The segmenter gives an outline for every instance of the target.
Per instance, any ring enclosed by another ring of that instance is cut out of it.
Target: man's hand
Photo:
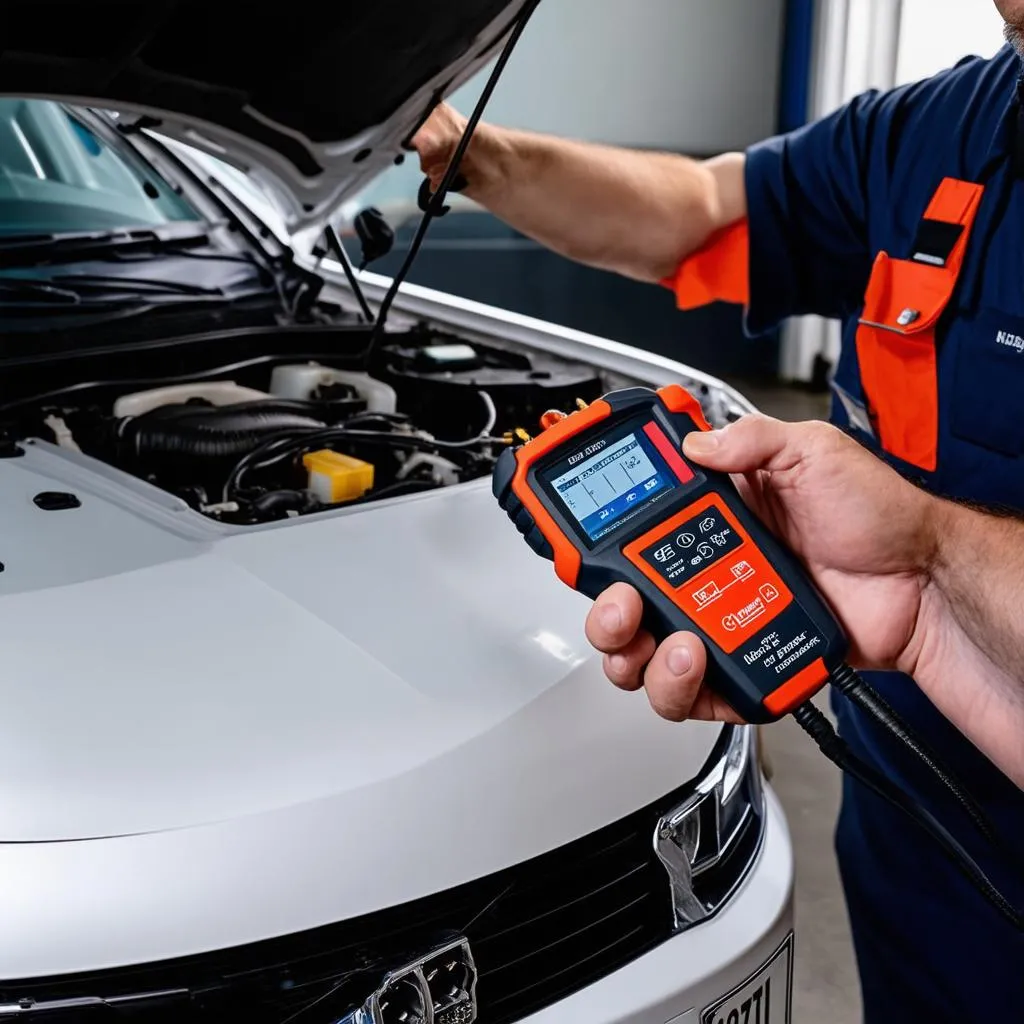
[[[692,461],[733,475],[748,506],[799,556],[838,616],[851,641],[851,662],[857,666],[912,671],[919,650],[915,638],[929,567],[935,554],[934,499],[916,488],[837,429],[823,423],[786,424],[763,416],[748,416],[721,431],[689,434],[683,450]],[[680,633],[668,638],[655,650],[654,640],[640,628],[641,602],[635,589],[616,584],[596,601],[587,619],[587,637],[605,656],[605,672],[614,684],[629,690],[645,687],[654,710],[673,721],[688,718],[737,721],[734,711],[701,683],[707,660],[702,644],[694,634]]]
[[[436,107],[412,139],[412,146],[419,156],[421,170],[430,180],[432,189],[436,190],[442,180],[466,127],[467,119],[448,104],[443,103]]]

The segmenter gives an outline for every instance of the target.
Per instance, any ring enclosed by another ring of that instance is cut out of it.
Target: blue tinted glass
[[[0,235],[118,230],[122,228],[158,226],[171,221],[200,221],[197,211],[133,151],[129,144],[114,136],[102,137],[71,109],[51,101],[0,97]]]

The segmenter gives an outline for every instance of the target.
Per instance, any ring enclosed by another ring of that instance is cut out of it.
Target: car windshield
[[[90,128],[83,117],[59,103],[34,99],[0,98],[0,237],[160,226],[177,221],[202,221],[200,215],[126,146],[114,146]]]

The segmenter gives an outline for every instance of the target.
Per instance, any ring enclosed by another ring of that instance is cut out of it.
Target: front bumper
[[[766,787],[766,821],[763,845],[754,865],[729,904],[710,919],[677,936],[607,977],[523,1020],[525,1024],[698,1024],[701,1009],[742,983],[773,955],[793,927],[793,854],[786,821],[775,793]]]

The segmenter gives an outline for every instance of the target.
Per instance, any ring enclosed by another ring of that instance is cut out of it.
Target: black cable
[[[363,366],[368,365],[375,347],[383,335],[387,317],[401,285],[417,256],[431,222],[442,209],[446,197],[459,171],[459,167],[479,122],[501,75],[532,14],[539,4],[539,0],[529,0],[520,13],[487,81],[440,183],[422,218],[405,258],[379,307],[377,317],[363,356]]]
[[[324,229],[324,235],[329,247],[340,263],[365,319],[368,324],[374,324],[374,317],[363,292],[343,244],[334,227],[329,222]]]
[[[850,666],[843,664],[830,675],[830,683],[840,692],[863,710],[879,725],[886,730],[921,761],[943,785],[962,808],[982,835],[994,845],[998,842],[991,822],[978,802],[954,774],[942,767],[934,751],[881,695],[873,688]]]
[[[255,467],[264,468],[306,446],[354,439],[366,442],[382,442],[414,450],[458,450],[464,447],[461,443],[440,441],[415,435],[395,433],[380,430],[358,429],[346,422],[340,425],[326,427],[322,429],[301,431],[290,430],[268,438],[257,448],[248,453],[242,461],[247,464],[245,468]]]
[[[438,489],[442,486],[433,480],[413,479],[397,482],[372,490],[362,497],[346,502],[346,506],[365,504],[386,498]]]
[[[1016,929],[1024,931],[1024,919],[995,886],[955,837],[926,809],[917,803],[890,780],[857,757],[837,734],[828,720],[811,702],[805,702],[793,712],[794,719],[814,741],[825,756],[842,770],[915,821],[938,845],[978,892]]]

